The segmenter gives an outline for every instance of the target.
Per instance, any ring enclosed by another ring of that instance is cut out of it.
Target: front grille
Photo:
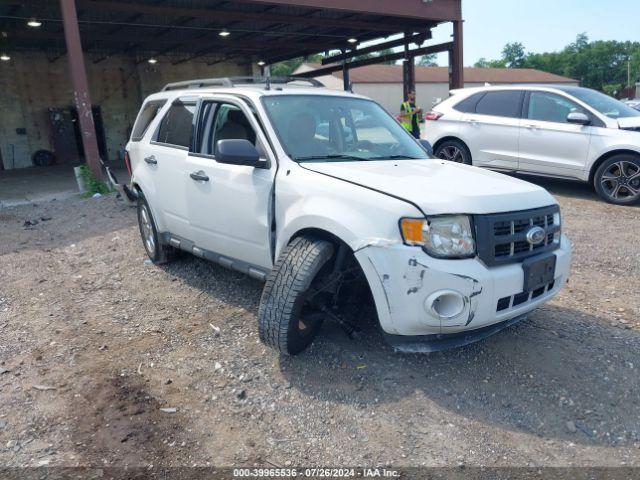
[[[504,297],[498,300],[496,310],[498,312],[504,311],[510,308],[516,307],[531,301],[546,293],[552,292],[555,286],[555,281],[550,282],[550,283],[531,292],[524,292],[511,296]]]
[[[492,266],[522,261],[531,256],[555,250],[559,247],[560,237],[559,209],[557,205],[537,209],[505,213],[474,216],[478,254],[481,260],[488,266]],[[544,240],[540,243],[533,245],[527,239],[527,234],[534,227],[544,228],[545,234]]]

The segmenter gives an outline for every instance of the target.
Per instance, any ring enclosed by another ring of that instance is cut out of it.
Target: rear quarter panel
[[[462,113],[450,108],[446,108],[438,109],[437,107],[433,110],[444,114],[442,117],[436,121],[425,121],[424,132],[423,137],[435,147],[436,143],[440,140],[447,137],[459,137],[461,122],[463,117]]]

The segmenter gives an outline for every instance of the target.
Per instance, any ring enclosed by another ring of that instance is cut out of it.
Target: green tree
[[[504,68],[506,67],[506,63],[502,60],[487,60],[486,58],[482,57],[474,64],[474,67],[479,68]]]
[[[429,55],[425,55],[418,58],[416,64],[419,66],[433,67],[438,66],[437,59],[437,54],[431,54]]]
[[[590,41],[586,33],[582,33],[577,36],[575,41],[558,51],[541,53],[526,53],[521,43],[508,43],[503,50],[501,59],[495,60],[480,59],[475,66],[483,68],[505,66],[512,67],[532,68],[576,79],[583,86],[610,93],[623,91],[628,82],[627,75],[630,67],[632,84],[636,82],[640,73],[640,42],[596,41]]]
[[[279,77],[284,76],[291,76],[296,69],[300,67],[304,63],[320,63],[323,57],[322,55],[315,55],[308,57],[300,57],[285,61],[281,62],[271,65],[270,69],[271,75]]]
[[[513,43],[508,43],[504,48],[502,52],[502,59],[508,68],[522,68],[526,60],[526,53],[523,44],[519,42],[515,42]]]

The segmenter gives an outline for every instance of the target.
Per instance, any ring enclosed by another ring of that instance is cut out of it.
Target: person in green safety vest
[[[404,128],[416,138],[420,139],[420,129],[419,125],[420,117],[424,111],[420,108],[416,107],[415,101],[416,99],[416,92],[413,90],[408,93],[407,100],[401,104],[400,121]]]

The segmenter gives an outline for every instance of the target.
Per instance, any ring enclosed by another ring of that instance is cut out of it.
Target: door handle
[[[152,156],[146,157],[145,156],[144,161],[148,164],[153,165],[157,165],[158,162],[157,161],[154,155],[150,155]]]
[[[532,124],[525,125],[526,128],[532,130],[537,130],[538,128],[538,126],[533,124]]]
[[[209,182],[209,177],[202,171],[198,171],[190,174],[190,177],[195,181]]]

